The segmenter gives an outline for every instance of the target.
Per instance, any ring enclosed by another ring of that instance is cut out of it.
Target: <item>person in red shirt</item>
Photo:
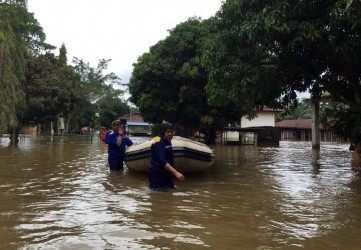
[[[99,138],[101,141],[105,141],[106,133],[107,132],[105,127],[102,127],[101,131],[99,133]]]

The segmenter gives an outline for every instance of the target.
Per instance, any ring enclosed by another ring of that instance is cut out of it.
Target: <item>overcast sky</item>
[[[168,30],[173,28],[178,24],[185,21],[189,18],[195,16],[206,19],[215,14],[221,6],[223,0],[28,0],[28,10],[33,13],[40,24],[43,28],[47,38],[47,42],[59,48],[63,42],[68,50],[68,64],[75,57],[82,58],[85,62],[89,62],[92,67],[96,67],[98,59],[113,59],[109,64],[109,70],[115,73],[121,78],[123,83],[128,83],[132,68],[132,64],[136,62],[138,57],[145,52],[149,52],[149,47],[168,36]],[[57,49],[54,53],[59,54]]]

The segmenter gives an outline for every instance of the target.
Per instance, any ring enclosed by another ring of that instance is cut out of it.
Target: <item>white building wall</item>
[[[258,116],[251,120],[250,120],[245,117],[245,116],[241,118],[241,128],[253,127],[262,126],[275,126],[275,114],[272,112],[258,112],[257,115]]]

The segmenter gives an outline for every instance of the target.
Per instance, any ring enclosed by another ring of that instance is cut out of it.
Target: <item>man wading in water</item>
[[[112,122],[112,127],[113,129],[106,134],[105,141],[108,145],[108,161],[110,169],[110,170],[114,171],[118,171],[123,169],[123,161],[124,155],[126,148],[130,146],[134,143],[125,135],[125,126],[120,120],[116,120]]]
[[[176,177],[180,181],[184,181],[185,177],[173,167],[174,165],[173,149],[172,148],[171,141],[173,137],[173,128],[171,124],[167,123],[161,123],[159,131],[159,135],[153,141],[151,148],[152,157],[151,162],[148,173],[149,181],[149,189],[154,190],[174,189],[174,184],[172,179],[172,175]]]

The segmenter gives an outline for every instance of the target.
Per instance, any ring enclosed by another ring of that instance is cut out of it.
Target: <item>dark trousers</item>
[[[174,185],[173,180],[171,173],[164,169],[161,170],[152,168],[148,171],[149,184],[149,188],[152,190],[170,189],[174,189]]]
[[[108,158],[108,160],[109,166],[111,171],[118,171],[123,170],[123,157],[119,158]]]

